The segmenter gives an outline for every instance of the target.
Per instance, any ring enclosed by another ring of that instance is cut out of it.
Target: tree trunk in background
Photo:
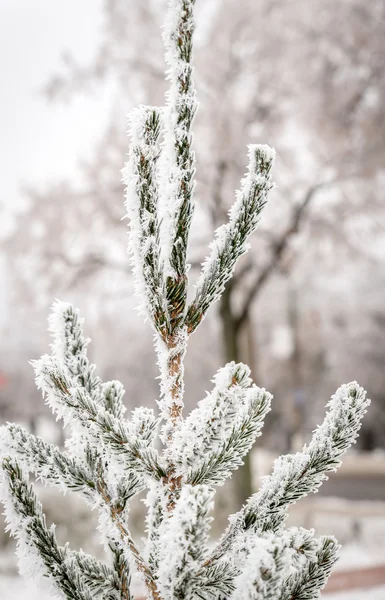
[[[220,300],[220,315],[222,328],[223,346],[223,355],[226,363],[233,361],[238,362],[240,361],[239,336],[239,330],[237,326],[236,319],[232,308],[231,297],[232,287],[231,285],[227,285],[223,294]]]
[[[287,417],[290,426],[288,452],[295,452],[301,449],[304,443],[303,434],[305,415],[305,408],[304,385],[301,368],[301,351],[299,335],[299,312],[298,295],[295,283],[290,277],[287,277],[287,282],[288,290],[287,294],[288,310],[288,320],[292,335],[293,343],[292,353],[290,358],[289,365],[291,376],[291,401],[288,406],[289,410]]]
[[[232,306],[231,297],[232,287],[228,284],[220,300],[220,314],[222,329],[224,361],[227,363],[232,361],[249,363],[248,362],[252,356],[253,352],[245,350],[242,338],[243,331],[247,331],[249,346],[251,342],[251,332],[247,329],[249,326],[249,319],[247,319],[244,328],[239,328],[237,322]],[[244,465],[233,473],[232,478],[235,502],[234,511],[239,510],[248,497],[252,494],[252,477],[250,453],[244,458]],[[251,370],[254,366],[249,364]]]

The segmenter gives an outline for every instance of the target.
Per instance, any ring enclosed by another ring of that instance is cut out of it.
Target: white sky
[[[21,202],[23,184],[40,184],[73,173],[79,157],[87,155],[97,135],[101,132],[109,100],[106,92],[101,98],[77,97],[69,104],[49,103],[40,92],[52,74],[60,72],[62,52],[69,51],[81,62],[85,62],[92,57],[100,37],[102,21],[101,0],[0,0],[0,149],[1,171],[0,212],[4,230],[8,223],[7,215]]]

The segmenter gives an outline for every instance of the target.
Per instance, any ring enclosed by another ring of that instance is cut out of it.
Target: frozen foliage
[[[231,471],[243,464],[241,459],[250,449],[261,430],[264,418],[270,407],[271,394],[251,383],[249,368],[245,365],[232,362],[220,369],[214,379],[215,389],[203,399],[175,432],[170,447],[172,459],[176,467],[176,473],[184,477],[186,481],[194,484],[203,483],[222,484],[227,477],[231,476]]]
[[[305,495],[316,492],[329,473],[339,467],[341,456],[355,440],[368,404],[364,391],[355,382],[342,386],[330,400],[326,417],[302,452],[277,459],[271,475],[263,480],[259,490],[229,522],[229,526],[216,546],[208,542],[215,487],[222,484],[241,463],[259,435],[271,403],[271,394],[253,384],[247,365],[229,363],[214,376],[213,388],[187,417],[183,416],[184,377],[183,362],[188,340],[233,273],[238,258],[247,251],[249,235],[255,230],[272,185],[270,174],[275,152],[266,146],[249,146],[249,165],[226,224],[217,231],[189,307],[187,303],[188,266],[187,246],[193,210],[194,164],[191,127],[197,107],[193,83],[192,52],[194,25],[194,0],[170,0],[164,37],[170,87],[165,109],[138,107],[129,117],[130,148],[124,178],[127,187],[126,206],[130,229],[129,251],[142,311],[153,326],[160,373],[159,416],[152,409],[138,408],[125,418],[124,387],[117,381],[101,382],[87,356],[88,339],[83,332],[83,320],[70,304],[55,302],[49,324],[53,339],[51,354],[33,362],[37,384],[51,409],[72,432],[64,451],[12,424],[0,430],[1,471],[0,491],[9,530],[17,539],[21,572],[48,585],[56,596],[73,600],[131,600],[131,573],[136,570],[143,578],[148,599],[223,600],[302,600],[318,598],[337,557],[338,545],[333,537],[315,538],[313,531],[284,528],[288,506]],[[42,508],[29,481],[30,475],[62,491],[79,492],[91,509],[98,511],[101,540],[108,555],[106,564],[57,542],[54,526],[48,526]],[[147,511],[145,540],[141,546],[133,538],[128,526],[129,499],[145,490]]]
[[[266,203],[268,193],[272,187],[270,173],[276,152],[265,145],[250,145],[248,171],[241,183],[241,188],[229,213],[229,222],[218,228],[211,246],[211,252],[204,264],[201,275],[198,281],[195,298],[188,310],[186,319],[189,332],[193,332],[205,315],[210,306],[219,299],[226,283],[232,276],[237,261],[248,249],[247,238],[256,228],[260,218],[260,214]]]

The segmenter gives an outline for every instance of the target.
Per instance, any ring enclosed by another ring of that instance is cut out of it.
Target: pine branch
[[[75,568],[73,562],[69,560],[72,556],[68,546],[62,547],[58,545],[53,526],[48,528],[41,506],[17,463],[6,457],[1,465],[6,480],[3,486],[4,497],[2,500],[6,509],[6,517],[9,528],[18,541],[18,552],[22,567],[34,572],[35,577],[47,575],[52,583],[70,600],[92,600],[92,593],[82,577],[81,569]],[[95,560],[94,569],[97,570],[98,566]]]
[[[116,417],[124,412],[122,402],[123,388],[118,382],[110,382],[101,386],[99,380],[97,391],[94,385],[84,386],[81,381],[72,376],[74,371],[66,361],[64,365],[65,371],[56,358],[45,356],[33,363],[38,385],[47,396],[48,402],[55,412],[67,422],[74,420],[80,423],[86,443],[85,459],[93,473],[96,490],[103,503],[98,506],[106,528],[106,538],[118,545],[123,541],[126,545],[128,554],[127,559],[132,555],[137,567],[144,575],[147,586],[152,590],[156,588],[151,572],[139,552],[125,523],[124,510],[128,499],[143,487],[142,479],[144,474],[157,478],[163,477],[165,473],[156,462],[157,454],[152,445],[156,431],[157,422],[152,410],[140,408],[133,411],[131,422]],[[70,347],[71,338],[66,333],[61,315],[63,305],[58,305],[52,323],[51,330],[61,341],[59,349]],[[128,477],[111,482],[108,465],[109,461],[108,451],[114,452],[124,470],[128,472]],[[66,352],[71,357],[80,355],[84,367],[89,366],[83,352]],[[75,339],[84,340],[81,328],[77,327]],[[54,343],[53,349],[56,355],[60,356]],[[72,310],[70,314],[78,317],[78,312]],[[79,343],[74,346],[84,348],[84,344]],[[97,443],[94,451],[90,445]],[[126,576],[121,572],[120,577]]]
[[[288,578],[283,587],[281,594],[275,598],[281,600],[314,600],[320,597],[320,592],[326,584],[331,572],[333,566],[337,560],[340,547],[333,537],[324,537],[319,540],[315,560],[307,561],[303,566],[297,566],[297,570]]]
[[[259,538],[253,535],[246,534],[238,544],[238,561],[240,568],[240,572],[234,583],[236,590],[232,598],[239,600],[277,600],[285,590],[293,588],[292,576],[293,572],[307,573],[318,560],[318,551],[324,540],[314,539],[314,530],[310,531],[300,528],[293,528],[277,534],[268,533]],[[303,581],[305,577],[301,576],[298,581]]]
[[[185,329],[181,329],[174,333],[173,337],[168,339],[166,344],[160,337],[156,341],[156,349],[158,357],[158,363],[160,371],[160,389],[161,393],[159,402],[158,402],[161,413],[161,417],[164,423],[161,438],[162,442],[167,444],[171,443],[172,438],[178,426],[182,420],[182,413],[184,405],[184,359],[187,348],[187,333]]]
[[[126,519],[119,505],[113,502],[109,494],[106,483],[100,478],[97,488],[99,493],[105,502],[104,509],[100,514],[101,525],[101,529],[106,531],[106,537],[114,542],[114,547],[118,550],[122,549],[122,556],[114,558],[118,561],[122,570],[125,564],[130,565],[132,562],[143,576],[146,585],[154,600],[160,600],[154,573],[151,567],[143,557],[136,544],[126,524]],[[123,569],[120,573],[123,582],[125,573]]]
[[[198,469],[192,469],[187,477],[187,481],[193,484],[204,483],[209,484],[222,485],[227,478],[231,477],[232,471],[243,465],[243,458],[251,449],[257,437],[261,434],[264,418],[270,409],[270,403],[271,395],[263,389],[253,386],[248,392],[245,401],[245,406],[240,409],[237,421],[232,428],[228,436],[219,445],[217,450],[210,456],[204,460]]]
[[[355,382],[341,386],[328,403],[329,410],[322,425],[316,429],[309,445],[305,445],[301,453],[283,456],[276,460],[272,474],[264,479],[260,490],[250,498],[233,520],[213,554],[210,560],[214,560],[228,551],[239,533],[249,530],[256,532],[277,531],[285,519],[287,508],[299,499],[310,493],[316,492],[329,473],[337,470],[341,463],[340,458],[357,438],[362,419],[370,403],[366,398],[366,392]]]
[[[170,450],[176,467],[176,473],[192,484],[222,484],[232,471],[242,465],[242,458],[250,449],[261,430],[264,418],[270,407],[271,395],[252,384],[250,377],[250,369],[245,365],[232,362],[219,370],[214,379],[214,389],[184,421],[180,428],[175,432]]]
[[[100,474],[100,456],[90,458],[85,464],[61,451],[56,447],[31,434],[21,427],[13,424],[2,428],[4,432],[1,437],[1,448],[2,454],[14,455],[26,471],[31,472],[44,483],[57,487],[63,492],[70,491],[82,493],[89,504],[95,505]],[[115,491],[114,495],[119,499],[119,507],[122,511],[127,501],[142,490],[144,486],[140,478],[134,475],[119,477],[115,473],[113,485]]]
[[[130,571],[130,567],[129,563],[126,558],[123,550],[116,544],[110,544],[110,549],[113,555],[113,568],[114,566],[116,584],[120,594],[119,596],[119,600],[131,600],[130,587],[131,582]]]
[[[114,414],[117,418],[122,417],[126,410],[122,400],[125,392],[121,383],[117,381],[102,383],[100,378],[94,375],[95,367],[89,360],[87,356],[87,350],[90,339],[84,335],[83,326],[84,320],[80,316],[79,310],[74,308],[70,303],[62,302],[57,300],[52,307],[49,323],[49,330],[53,338],[52,349],[52,354],[59,364],[63,366],[64,370],[71,381],[71,386],[84,388],[94,400],[101,403],[104,408]]]
[[[165,137],[161,155],[160,170],[160,180],[162,184],[160,201],[161,215],[161,256],[165,271],[169,329],[167,336],[156,341],[161,375],[161,398],[159,403],[165,424],[162,431],[162,441],[168,444],[182,417],[184,388],[184,368],[183,364],[187,343],[187,333],[183,323],[187,293],[187,278],[188,266],[186,262],[187,246],[193,211],[192,197],[194,188],[195,158],[192,148],[191,126],[197,107],[192,76],[192,41],[194,28],[193,9],[196,0],[168,0],[168,11],[164,39],[170,86],[165,113]],[[171,488],[178,487],[171,466],[168,477]]]
[[[229,598],[235,590],[234,580],[239,571],[228,562],[224,561],[218,561],[215,565],[211,565],[202,569],[198,574],[192,577],[191,586],[192,594],[193,598],[198,598],[202,600],[220,600],[224,598]]]
[[[198,405],[175,431],[170,449],[170,455],[181,474],[205,458],[209,450],[214,452],[225,434],[230,430],[237,417],[238,404],[251,382],[249,369],[245,365],[232,362],[218,371],[213,380],[214,388]]]
[[[118,419],[94,401],[84,388],[72,388],[70,382],[54,359],[46,355],[39,360],[33,362],[38,388],[42,390],[48,404],[68,423],[71,419],[76,419],[90,429],[90,433],[94,435],[96,440],[100,440],[116,455],[122,457],[122,466],[129,471],[134,471],[138,476],[145,475],[157,479],[165,476],[165,472],[159,462],[158,453],[152,445],[153,437],[156,425],[156,419],[152,416],[152,411],[147,411],[151,422],[148,429],[144,428],[142,419],[136,419],[129,421]],[[143,415],[143,409],[139,411]]]
[[[125,391],[123,385],[118,381],[115,380],[104,383],[102,386],[102,404],[106,410],[114,415],[117,419],[121,419],[126,412],[126,408],[123,403],[123,398]]]
[[[230,211],[228,224],[224,225],[217,229],[215,239],[211,246],[211,253],[203,265],[202,271],[197,283],[195,297],[188,309],[185,323],[190,334],[193,332],[202,320],[210,306],[217,301],[223,292],[226,282],[232,277],[237,260],[248,250],[247,238],[257,227],[261,212],[267,202],[267,196],[272,187],[270,174],[275,154],[273,150],[267,146],[253,145],[249,148],[249,162],[248,171],[241,183],[241,189],[237,194],[237,199]]]
[[[63,491],[81,491],[90,505],[99,506],[99,510],[107,505],[107,509],[114,523],[123,520],[123,511],[128,500],[143,489],[142,483],[136,476],[126,477],[112,485],[116,488],[115,499],[106,490],[107,485],[102,476],[103,469],[100,464],[95,466],[95,473],[88,472],[77,460],[68,457],[53,446],[36,437],[15,425],[8,425],[7,430],[9,440],[2,447],[3,454],[9,451],[15,452],[26,470],[33,473],[46,484],[57,486]],[[127,561],[120,556],[122,551],[116,544],[109,543],[114,555],[114,561],[120,561],[119,569],[115,574],[115,580],[120,582],[118,589],[121,593],[121,599],[129,599],[129,577],[125,574],[130,572],[123,568]],[[127,529],[125,529],[125,539],[132,539]]]
[[[91,364],[87,356],[87,349],[90,339],[84,336],[83,329],[84,319],[80,318],[79,310],[74,308],[71,304],[63,302],[57,300],[52,307],[51,314],[49,320],[49,330],[53,338],[52,349],[53,356],[55,356],[59,363],[63,365],[67,373],[79,387],[85,388],[92,397],[96,396],[99,390],[101,382],[100,378],[94,375],[95,365]]]
[[[129,573],[129,566],[126,561],[120,560],[121,552],[115,548],[110,549],[119,557],[114,563],[114,569],[109,568],[104,564],[92,557],[82,552],[70,552],[69,556],[66,560],[67,566],[77,569],[81,572],[82,578],[95,597],[99,597],[103,600],[115,600],[118,598],[121,600],[133,600],[129,588],[131,582],[130,577],[126,577],[125,573]],[[124,573],[123,579],[117,575]]]
[[[147,508],[146,525],[146,529],[147,537],[144,555],[149,565],[153,572],[157,572],[159,565],[159,555],[158,557],[160,533],[159,534],[160,527],[167,513],[167,509],[164,491],[159,483],[155,483],[150,484],[147,496],[145,502]]]
[[[211,521],[209,514],[213,507],[212,501],[213,493],[207,486],[194,486],[184,485],[181,490],[180,495],[170,516],[164,520],[160,527],[159,536],[160,543],[158,581],[163,600],[172,600],[190,598],[193,591],[194,576],[198,571],[201,563],[207,551],[207,543],[208,533]]]
[[[159,249],[158,197],[159,193],[157,179],[157,163],[159,155],[158,139],[160,132],[160,109],[142,106],[131,112],[129,120],[129,130],[131,145],[129,159],[123,171],[123,179],[126,186],[126,203],[127,213],[130,223],[130,241],[129,246],[132,266],[136,282],[136,289],[145,308],[144,314],[148,315],[153,325],[162,337],[166,336],[170,328],[168,320],[167,305],[163,299],[164,278],[160,262]]]
[[[287,548],[283,539],[275,535],[265,539],[261,538],[255,540],[253,546],[248,550],[246,559],[244,561],[242,571],[235,581],[236,590],[232,598],[239,600],[276,600],[281,589],[284,575],[288,568],[288,562],[284,556]],[[245,547],[241,550],[245,553]]]
[[[163,229],[165,233],[165,245],[163,253],[167,277],[167,301],[169,308],[170,327],[172,333],[182,324],[187,294],[187,272],[186,259],[188,240],[193,213],[193,200],[195,165],[195,155],[192,149],[193,138],[191,128],[197,109],[193,79],[192,54],[192,44],[195,25],[193,17],[194,0],[168,0],[168,14],[164,33],[165,55],[168,71],[167,75],[170,87],[167,97],[165,128],[165,139],[162,151],[162,177],[164,185],[163,211],[164,215]]]
[[[76,459],[68,457],[65,453],[61,452],[58,447],[48,443],[28,432],[23,428],[14,424],[10,424],[2,428],[1,447],[2,454],[15,454],[26,470],[34,473],[36,477],[46,483],[58,487],[64,492],[68,490],[81,492],[89,502],[93,502],[95,494],[95,485],[92,473],[88,466],[81,463]]]

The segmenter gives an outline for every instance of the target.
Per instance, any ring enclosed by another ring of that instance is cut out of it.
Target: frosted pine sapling
[[[259,435],[271,402],[271,394],[252,383],[247,365],[229,363],[214,376],[212,390],[187,417],[183,416],[184,376],[183,363],[189,336],[193,333],[232,275],[238,258],[247,251],[248,237],[255,230],[270,189],[274,151],[266,146],[249,146],[249,165],[226,224],[218,229],[197,283],[193,300],[187,303],[188,267],[186,259],[190,225],[192,220],[195,164],[191,128],[197,105],[193,81],[192,56],[194,0],[169,0],[164,36],[170,88],[165,109],[142,106],[132,111],[129,121],[130,147],[124,176],[130,231],[130,255],[143,313],[153,326],[161,380],[159,413],[140,407],[124,418],[123,387],[118,381],[101,382],[87,356],[88,343],[79,314],[70,304],[55,302],[50,320],[53,337],[52,352],[33,363],[37,383],[53,412],[71,426],[72,436],[64,452],[13,424],[1,428],[2,471],[1,494],[9,529],[17,539],[20,571],[50,584],[54,593],[71,600],[109,599],[132,600],[131,573],[136,570],[142,576],[148,598],[155,600],[187,599],[288,600],[317,598],[327,580],[340,548],[333,537],[314,538],[314,531],[284,527],[288,506],[307,494],[316,492],[329,473],[337,469],[343,454],[355,440],[369,402],[362,388],[355,382],[342,386],[330,400],[326,417],[302,452],[277,459],[272,472],[235,516],[217,544],[208,543],[215,487],[232,475]],[[80,493],[91,508],[98,510],[100,534],[110,557],[105,564],[88,555],[58,544],[54,527],[49,527],[29,479],[30,474],[47,485]],[[128,526],[129,500],[146,489],[146,538],[142,546],[133,539]]]

